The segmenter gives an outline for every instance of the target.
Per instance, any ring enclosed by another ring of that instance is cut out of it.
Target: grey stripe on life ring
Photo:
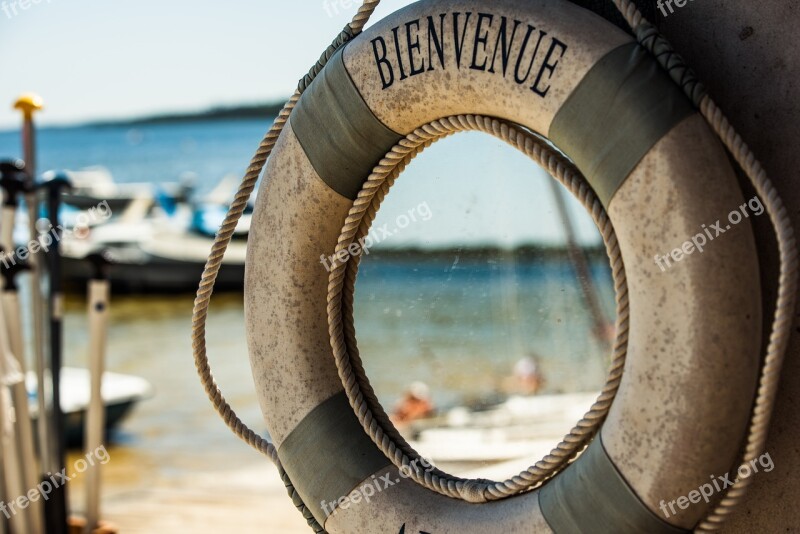
[[[689,531],[670,525],[652,512],[638,497],[615,467],[598,436],[575,462],[541,489],[539,495],[540,508],[548,524],[556,534],[568,533],[573,534],[585,533],[600,534],[685,534]]]
[[[296,136],[317,173],[333,190],[347,198],[355,199],[363,184],[377,163],[402,137],[378,120],[367,105],[354,84],[344,64],[343,49],[335,54],[299,100],[291,116],[290,121]]]
[[[644,48],[635,42],[620,46],[603,57],[587,74],[557,113],[550,128],[549,139],[572,160],[585,176],[606,208],[619,188],[636,166],[655,144],[683,120],[694,113],[695,109],[682,90]]]
[[[324,525],[327,518],[321,502],[330,503],[347,496],[356,487],[371,475],[390,465],[389,461],[373,443],[363,429],[351,407],[345,393],[341,392],[331,397],[313,409],[283,441],[278,451],[281,463],[302,500],[320,524]],[[327,513],[332,512],[330,505]]]

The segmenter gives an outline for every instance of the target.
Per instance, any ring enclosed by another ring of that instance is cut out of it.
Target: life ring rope
[[[786,351],[791,333],[797,296],[797,272],[798,264],[796,238],[786,209],[777,191],[760,163],[721,110],[710,97],[706,96],[701,103],[700,111],[720,138],[739,166],[744,170],[763,202],[776,234],[780,259],[778,293],[766,355],[764,359],[742,464],[746,464],[757,459],[764,451]],[[711,514],[698,526],[697,531],[708,532],[719,530],[743,498],[752,482],[752,477],[743,478],[738,476],[733,485]]]
[[[759,197],[763,200],[777,239],[780,258],[778,292],[768,345],[763,363],[742,463],[746,464],[758,458],[764,451],[786,351],[791,333],[794,311],[796,307],[798,280],[798,264],[796,240],[792,224],[782,200],[762,165],[697,78],[669,43],[641,14],[631,0],[612,0],[635,32],[639,42],[652,53],[692,100],[753,185]],[[718,531],[743,498],[752,482],[752,477],[741,477],[737,475],[733,485],[714,509],[695,529],[699,532]]]
[[[758,390],[743,458],[745,463],[755,459],[763,452],[774,405],[783,362],[791,331],[797,291],[797,251],[793,228],[783,203],[762,166],[719,108],[664,38],[648,23],[630,0],[612,0],[636,34],[637,40],[653,54],[698,107],[702,115],[746,174],[763,201],[776,235],[780,259],[778,292],[768,345],[762,367]],[[214,407],[228,426],[235,434],[276,463],[295,503],[316,532],[324,532],[297,495],[280,465],[275,447],[244,424],[229,405],[214,380],[208,361],[205,339],[205,325],[214,284],[229,242],[262,170],[276,142],[300,96],[334,52],[350,39],[360,33],[378,5],[380,0],[364,0],[353,19],[299,84],[298,89],[284,107],[261,143],[244,176],[234,200],[216,237],[199,286],[193,312],[193,349],[196,367],[205,390]],[[717,531],[741,501],[752,481],[748,478],[738,478],[722,500],[707,518],[698,525],[697,531]]]
[[[318,523],[295,490],[288,476],[281,466],[275,446],[244,423],[229,404],[214,379],[207,356],[206,339],[206,325],[210,301],[223,258],[239,220],[242,216],[265,164],[301,95],[325,65],[332,55],[347,42],[361,32],[381,0],[364,0],[354,16],[298,84],[298,88],[279,113],[273,124],[262,140],[247,169],[220,229],[217,233],[203,273],[194,303],[192,323],[192,342],[195,365],[203,387],[214,408],[232,432],[249,445],[270,459],[276,466],[293,502],[315,532],[324,532],[324,528]]]
[[[589,212],[602,235],[612,268],[617,304],[616,338],[608,378],[596,402],[570,432],[545,458],[512,478],[502,482],[472,481],[435,470],[421,469],[418,454],[403,441],[399,443],[394,438],[394,429],[373,392],[358,355],[353,324],[353,299],[359,256],[350,261],[333,263],[328,285],[328,317],[332,348],[338,371],[351,405],[365,430],[381,450],[398,467],[410,473],[416,482],[440,494],[473,502],[483,502],[505,498],[537,487],[567,466],[595,436],[606,416],[620,384],[627,352],[629,313],[627,284],[620,250],[613,227],[600,200],[577,169],[547,144],[519,126],[493,118],[471,115],[459,115],[438,120],[423,126],[402,139],[383,159],[365,182],[347,217],[336,247],[337,252],[366,235],[382,201],[397,177],[412,159],[436,140],[463,131],[481,131],[504,141],[531,158],[573,193]]]

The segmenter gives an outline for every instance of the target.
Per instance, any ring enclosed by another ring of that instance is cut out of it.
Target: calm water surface
[[[451,254],[371,255],[364,259],[357,283],[355,313],[359,347],[372,382],[385,406],[393,404],[408,383],[422,379],[430,385],[436,405],[446,407],[492,395],[520,357],[535,355],[541,364],[549,391],[585,391],[601,387],[609,356],[590,333],[590,324],[570,264],[561,260],[533,261],[510,252],[516,244],[561,244],[564,240],[543,173],[523,157],[484,135],[463,135],[447,141],[422,155],[396,183],[374,225],[395,224],[398,216],[425,202],[433,217],[409,226],[381,245],[389,248],[452,249]],[[201,387],[192,360],[190,336],[193,295],[148,296],[118,295],[113,297],[107,369],[146,377],[155,387],[155,397],[141,404],[117,435],[108,472],[111,491],[130,491],[212,466],[233,467],[257,456],[232,435],[213,411]],[[265,120],[136,127],[90,127],[42,130],[40,142],[40,169],[61,168],[75,169],[98,164],[108,167],[119,182],[174,181],[187,172],[195,173],[199,193],[208,192],[225,174],[241,175],[269,122]],[[218,384],[242,418],[256,429],[263,429],[247,356],[241,293],[214,297],[208,324],[208,349]],[[65,323],[66,365],[84,366],[87,348],[85,302],[79,294],[69,298]],[[607,315],[613,317],[613,297],[607,265],[599,261],[592,267]],[[572,202],[581,242],[596,244],[599,239],[587,216]],[[18,140],[15,132],[0,132],[0,156],[18,155]],[[490,245],[506,251],[489,258],[459,253],[459,247]]]

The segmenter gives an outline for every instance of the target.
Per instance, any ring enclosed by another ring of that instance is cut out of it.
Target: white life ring
[[[734,467],[746,431],[757,379],[761,329],[761,297],[755,244],[749,220],[727,227],[727,215],[745,204],[724,148],[682,91],[632,37],[590,12],[564,0],[424,0],[399,11],[364,31],[334,56],[302,96],[267,165],[251,226],[246,273],[246,315],[252,368],[264,416],[282,464],[302,500],[328,532],[482,533],[491,532],[684,532],[694,527],[715,502],[705,499],[665,515],[663,504],[688,493]],[[515,122],[548,138],[578,165],[604,204],[616,230],[627,273],[631,315],[627,366],[620,390],[598,438],[580,458],[541,489],[498,501],[476,504],[445,497],[404,478],[367,436],[349,406],[331,352],[326,310],[328,273],[320,264],[320,256],[332,256],[345,218],[365,179],[385,153],[408,133],[432,120],[460,114],[479,114]],[[707,237],[703,250],[672,249],[702,233]],[[667,273],[653,259],[670,255]]]

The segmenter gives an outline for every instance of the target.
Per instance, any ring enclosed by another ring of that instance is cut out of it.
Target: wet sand
[[[300,514],[294,507],[274,467],[267,460],[232,470],[199,472],[176,479],[163,479],[146,488],[106,493],[104,509],[106,519],[117,525],[122,533],[189,532],[200,534],[225,531],[243,533],[279,532],[304,534],[311,531]]]

